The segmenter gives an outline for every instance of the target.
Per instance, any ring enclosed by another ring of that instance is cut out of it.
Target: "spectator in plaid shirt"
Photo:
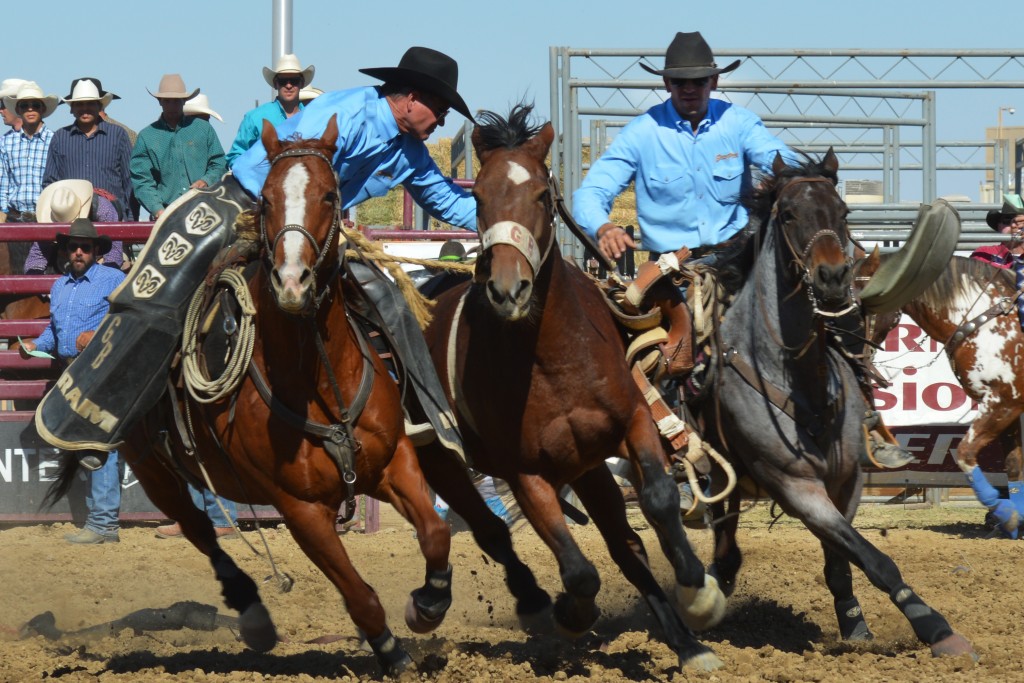
[[[0,138],[0,212],[5,214],[35,211],[50,143],[54,134],[42,121],[59,106],[59,98],[54,95],[44,95],[42,89],[34,82],[28,81],[21,86],[15,95],[3,98],[4,106],[18,114],[22,121],[21,131],[12,131]]]

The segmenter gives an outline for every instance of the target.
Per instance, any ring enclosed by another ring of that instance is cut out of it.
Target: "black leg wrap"
[[[909,621],[917,637],[923,642],[930,645],[954,634],[945,617],[925,604],[908,585],[902,584],[893,590],[890,594],[890,598],[893,602],[903,613]]]
[[[40,436],[54,446],[75,450],[86,448],[111,450],[112,445],[122,441],[140,417],[153,407],[165,389],[168,368],[177,350],[189,302],[216,255],[235,240],[235,219],[244,211],[253,207],[253,201],[231,175],[206,190],[191,190],[173,203],[158,221],[140,257],[125,281],[110,295],[110,310],[99,326],[92,342],[58,380],[57,385],[45,396],[36,413],[36,423]]]
[[[216,577],[222,586],[222,594],[228,607],[237,611],[241,612],[255,602],[260,602],[257,586],[254,581],[235,564],[231,557],[222,551],[218,551],[211,559],[211,563],[214,569]]]
[[[452,599],[451,585],[453,570],[450,564],[446,571],[427,570],[423,587],[413,591],[413,599],[417,610],[423,618],[433,621],[438,620],[444,616],[451,605]]]
[[[396,675],[409,668],[413,664],[412,660],[402,647],[399,640],[395,638],[389,628],[385,627],[384,631],[375,638],[367,638],[368,643],[379,661],[386,675]]]
[[[834,604],[839,626],[841,639],[860,641],[874,639],[864,619],[862,609],[858,601],[854,596],[846,600],[836,600]]]

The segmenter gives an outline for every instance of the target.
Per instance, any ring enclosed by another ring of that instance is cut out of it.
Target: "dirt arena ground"
[[[604,583],[598,600],[603,613],[592,634],[572,643],[551,637],[528,637],[519,630],[500,570],[486,559],[466,531],[453,535],[456,599],[445,623],[432,636],[411,635],[401,618],[408,592],[422,581],[423,565],[410,529],[393,522],[377,535],[345,534],[342,539],[360,571],[378,590],[390,616],[390,625],[419,663],[419,672],[404,675],[402,680],[455,681],[1024,681],[1020,637],[1024,542],[984,539],[981,508],[912,509],[901,506],[864,506],[856,524],[863,534],[896,561],[908,583],[973,643],[980,658],[933,659],[892,604],[855,570],[857,591],[876,640],[856,647],[839,642],[831,598],[823,582],[821,548],[808,532],[786,517],[769,529],[768,505],[761,504],[743,516],[740,540],[745,553],[745,566],[724,623],[703,636],[726,665],[711,675],[680,671],[673,653],[647,631],[652,622],[648,610],[616,570],[592,525],[574,528],[578,541],[599,568]],[[0,532],[0,681],[201,682],[371,680],[382,677],[373,656],[358,649],[354,630],[334,589],[297,548],[285,529],[264,529],[277,564],[295,579],[295,589],[284,595],[267,582],[261,591],[284,641],[268,655],[248,652],[229,629],[164,631],[135,634],[130,630],[93,640],[19,638],[19,627],[38,613],[53,611],[58,629],[70,631],[117,619],[138,609],[166,607],[185,599],[223,607],[207,560],[185,542],[156,539],[152,525],[127,526],[118,544],[78,548],[62,541],[69,524],[6,528]],[[515,532],[517,548],[552,595],[561,587],[553,558],[528,527]],[[257,581],[271,573],[268,563],[235,539],[224,546]],[[670,585],[670,571],[640,513],[631,509],[631,519],[643,537],[662,585]],[[698,553],[706,562],[712,548],[710,531],[689,531]],[[329,645],[304,644],[327,634],[344,636]],[[245,533],[255,544],[257,533]]]

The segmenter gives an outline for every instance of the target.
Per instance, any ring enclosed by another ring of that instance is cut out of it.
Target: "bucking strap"
[[[70,450],[89,449],[111,450],[121,442],[140,417],[150,410],[164,391],[168,368],[177,350],[189,301],[217,253],[234,240],[234,221],[244,211],[253,208],[253,200],[230,174],[208,189],[190,191],[170,205],[161,216],[128,278],[110,295],[111,308],[83,353],[68,367],[38,407],[34,420],[40,436],[53,446]]]

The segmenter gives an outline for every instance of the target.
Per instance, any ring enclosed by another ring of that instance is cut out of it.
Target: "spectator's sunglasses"
[[[80,249],[83,253],[88,254],[92,252],[94,246],[92,242],[69,241],[67,243],[67,248],[69,255]]]
[[[278,76],[276,79],[279,88],[285,87],[291,85],[302,88],[303,80],[301,76],[292,76],[288,77],[282,76]]]
[[[704,76],[706,77],[692,79],[680,78],[671,78],[670,81],[673,86],[678,87],[683,87],[689,83],[692,83],[695,88],[703,88],[710,82],[711,78],[710,76]]]

